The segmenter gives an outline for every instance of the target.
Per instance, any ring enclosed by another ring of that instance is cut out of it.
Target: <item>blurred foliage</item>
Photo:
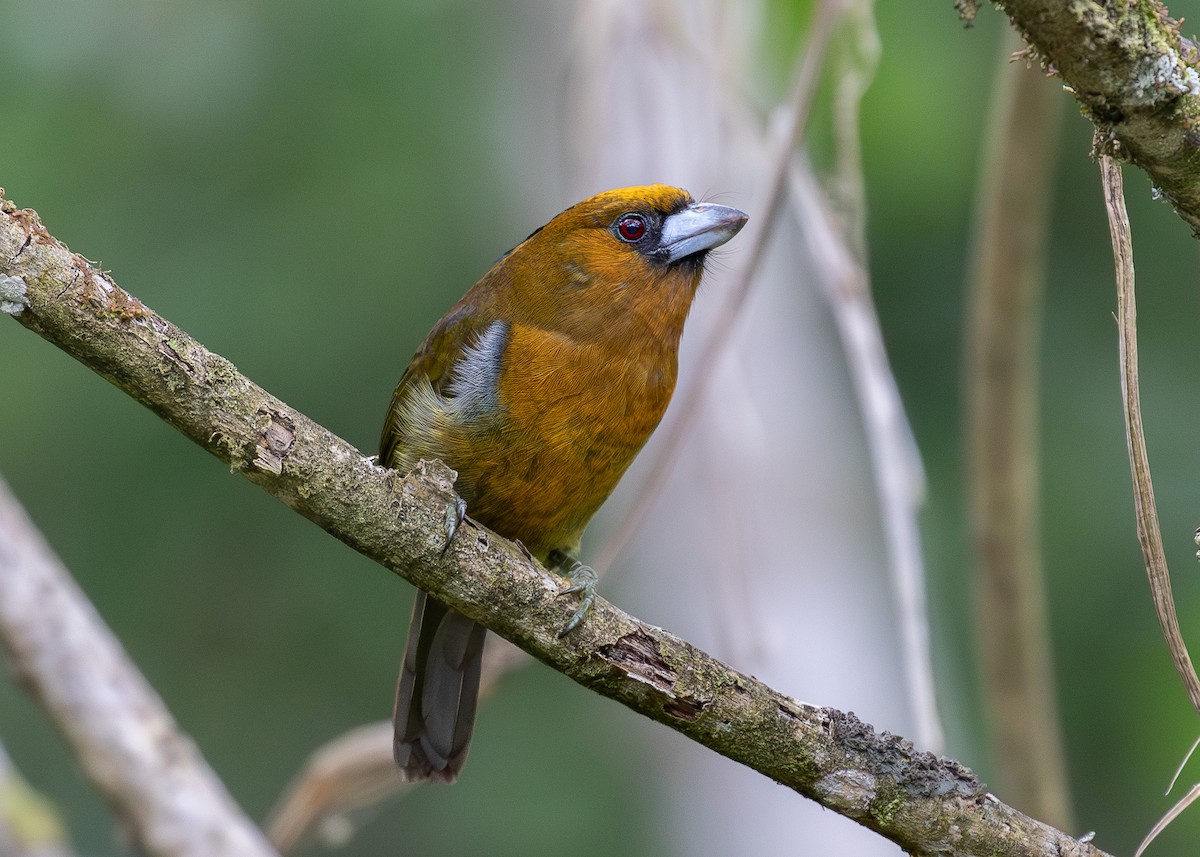
[[[567,133],[546,125],[563,71],[529,62],[538,39],[569,43],[572,11],[549,0],[486,4],[459,2],[197,2],[8,0],[0,6],[0,183],[16,203],[37,208],[54,234],[113,272],[118,282],[289,402],[371,453],[393,383],[430,323],[500,254],[553,211],[527,211],[516,190],[528,182],[557,183],[543,154]],[[236,477],[58,351],[10,324],[0,331],[0,470],[166,701],[250,814],[261,818],[308,749],[348,727],[387,714],[407,613],[408,588]],[[1167,805],[1160,792],[1197,729],[1155,626],[1134,536],[1119,400],[1110,251],[1088,126],[1063,95],[1068,118],[1056,190],[1043,349],[1044,535],[1062,709],[1080,820],[1107,850],[1128,853]],[[874,287],[893,361],[930,475],[925,528],[951,753],[989,775],[973,681],[970,567],[964,530],[959,390],[963,292],[979,146],[1004,18],[989,10],[965,31],[948,2],[936,11],[879,3],[884,59],[863,111]],[[623,742],[636,717],[536,668],[512,677],[481,719],[469,775],[454,790],[422,789],[381,812],[343,854],[390,853],[402,841],[416,854],[655,853],[665,851],[651,799],[606,747]],[[1142,372],[1149,446],[1185,634],[1200,626],[1192,531],[1199,522],[1194,475],[1200,473],[1196,261],[1196,243],[1139,173],[1127,177],[1140,289]],[[0,734],[29,780],[66,810],[76,843],[89,855],[117,854],[112,820],[38,710],[14,686],[0,683]],[[811,5],[774,0],[766,17],[761,107],[784,82]],[[1193,853],[1200,813],[1192,811],[1155,845],[1154,854]],[[1194,2],[1170,4],[1175,17],[1194,17]],[[832,145],[817,127],[816,148]]]

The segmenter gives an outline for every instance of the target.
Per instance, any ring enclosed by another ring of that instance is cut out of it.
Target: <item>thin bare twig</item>
[[[1188,750],[1179,762],[1167,788],[1164,794],[1169,795],[1174,788],[1185,767],[1200,746],[1200,736],[1198,736],[1190,746]]]
[[[1200,685],[1179,626],[1163,544],[1148,460],[1141,410],[1138,370],[1135,289],[1131,232],[1123,194],[1123,181],[1120,163],[1103,149],[1105,142],[1098,133],[1096,147],[1100,152],[1099,163],[1114,257],[1118,303],[1117,313],[1122,397],[1126,428],[1127,446],[1132,476],[1137,535],[1151,592],[1153,606],[1177,672],[1195,710],[1200,714]],[[1157,822],[1140,845],[1137,853],[1139,857],[1160,832],[1200,796],[1200,785],[1196,785]]]
[[[1140,844],[1133,857],[1140,857],[1163,830],[1173,822],[1179,815],[1200,798],[1200,782],[1193,785],[1185,795],[1165,813],[1163,817],[1158,820]]]
[[[1196,712],[1200,713],[1200,685],[1179,626],[1156,507],[1143,428],[1139,388],[1132,242],[1123,193],[1123,184],[1120,164],[1109,154],[1101,153],[1099,161],[1115,261],[1118,304],[1119,351],[1121,370],[1121,385],[1126,427],[1127,444],[1133,482],[1137,534],[1151,591],[1153,605],[1177,672]]]
[[[556,633],[575,606],[558,597],[558,583],[512,543],[468,521],[447,550],[444,544],[446,510],[454,504],[453,473],[438,463],[423,462],[406,477],[376,466],[345,442],[254,384],[230,364],[138,301],[51,236],[34,215],[0,198],[0,281],[20,282],[23,297],[9,310],[19,321],[104,376],[218,458],[337,537],[469,617],[508,638],[570,678],[892,839],[910,854],[932,857],[952,851],[961,857],[1095,857],[1104,853],[1000,803],[963,765],[919,751],[898,736],[877,733],[851,714],[795,701],[658,628],[639,621],[598,597],[584,626],[564,640]]]

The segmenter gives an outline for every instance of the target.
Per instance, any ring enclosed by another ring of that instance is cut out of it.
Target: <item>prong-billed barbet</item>
[[[608,191],[571,206],[502,257],[433,328],[408,366],[394,394],[382,434],[380,462],[405,472],[422,459],[439,459],[458,472],[456,487],[471,517],[504,537],[520,541],[539,562],[560,569],[569,581],[561,592],[580,595],[579,608],[559,635],[571,632],[585,617],[594,597],[596,574],[577,559],[582,532],[662,418],[676,384],[678,345],[709,252],[732,238],[748,220],[745,214],[728,206],[693,201],[688,192],[661,184]],[[408,779],[455,780],[464,764],[474,721],[485,629],[426,594],[418,593],[397,689],[394,713],[396,761]],[[450,539],[462,514],[448,526]]]

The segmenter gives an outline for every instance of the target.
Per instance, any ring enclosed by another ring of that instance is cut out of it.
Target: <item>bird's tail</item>
[[[395,759],[407,781],[430,780],[453,783],[463,766],[473,730],[486,629],[419,590],[416,600],[397,688],[393,715]]]

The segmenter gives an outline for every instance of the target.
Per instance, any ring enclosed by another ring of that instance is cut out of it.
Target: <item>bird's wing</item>
[[[451,371],[455,365],[461,363],[474,342],[481,336],[486,328],[474,306],[464,299],[451,310],[431,331],[412,359],[395,389],[381,436],[379,462],[385,466],[392,466],[395,450],[406,442],[405,421],[401,418],[411,397],[426,383],[435,393],[448,397],[454,395],[450,389],[456,375]]]

